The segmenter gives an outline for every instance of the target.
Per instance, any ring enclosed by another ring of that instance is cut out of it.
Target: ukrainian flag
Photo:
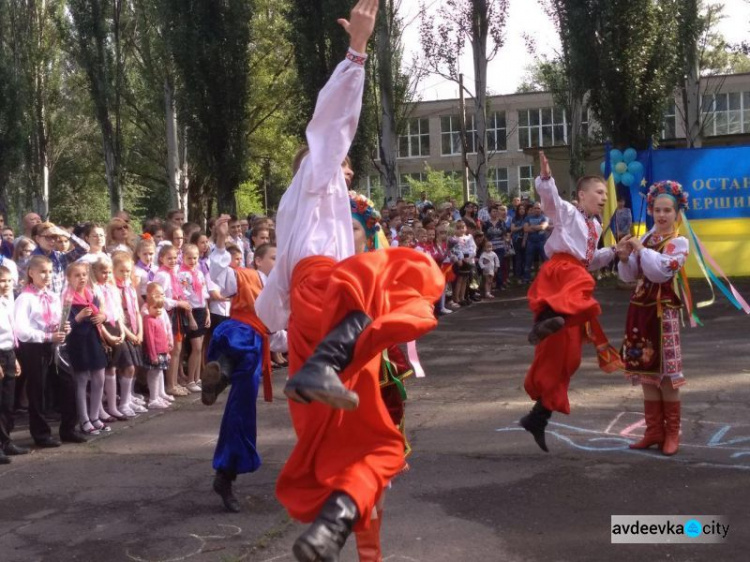
[[[608,142],[606,146],[605,165],[605,176],[607,188],[607,201],[604,208],[602,218],[602,222],[604,229],[604,244],[607,246],[615,245],[616,241],[610,224],[617,208],[617,191],[614,178],[614,172],[611,161],[610,154],[611,150],[611,146]]]

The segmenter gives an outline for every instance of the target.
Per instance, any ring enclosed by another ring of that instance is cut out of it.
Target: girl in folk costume
[[[695,234],[683,212],[687,207],[687,195],[679,183],[669,180],[655,183],[649,190],[647,201],[648,212],[654,217],[654,227],[641,240],[627,236],[623,240],[627,245],[618,250],[620,261],[618,268],[620,278],[627,282],[637,282],[628,311],[622,353],[626,374],[633,384],[642,384],[646,427],[643,439],[631,445],[632,449],[644,449],[656,444],[666,456],[678,452],[681,415],[679,388],[686,383],[683,374],[679,327],[681,307],[686,306],[691,326],[697,326],[698,320],[693,311],[693,304],[684,268],[689,248],[688,239],[677,233],[682,223],[693,240],[696,258],[709,283],[716,284],[735,307],[750,314],[750,307],[729,282],[726,288],[718,276],[726,277]]]
[[[169,407],[174,398],[165,392],[164,383],[164,371],[169,367],[174,338],[171,321],[165,309],[165,298],[163,288],[157,282],[148,283],[147,290],[146,303],[143,308],[142,316],[144,339],[143,347],[144,365],[147,370],[147,379],[149,390],[148,409],[165,409]]]
[[[544,214],[553,220],[555,227],[543,250],[551,258],[542,265],[528,293],[529,306],[535,317],[535,322],[528,341],[536,346],[533,362],[527,373],[524,384],[526,392],[536,402],[530,412],[520,420],[521,426],[531,433],[538,446],[547,453],[545,429],[553,411],[569,414],[568,388],[570,380],[580,366],[584,336],[596,346],[600,369],[608,373],[622,368],[618,353],[609,343],[598,321],[602,309],[593,296],[595,282],[590,273],[608,265],[616,257],[616,249],[612,247],[596,249],[603,228],[594,217],[602,211],[607,199],[606,183],[602,177],[586,176],[578,180],[577,191],[579,206],[575,206],[560,197],[553,179],[547,157],[540,151],[541,174],[536,180],[536,190],[539,195]]]
[[[62,309],[60,297],[50,290],[50,284],[53,272],[51,260],[45,256],[35,255],[29,260],[27,272],[27,286],[16,299],[14,312],[15,332],[18,340],[17,357],[26,380],[26,386],[29,404],[29,430],[38,447],[59,447],[61,442],[52,437],[50,428],[43,414],[43,407],[48,370],[54,358],[54,345],[64,341],[71,328],[68,322],[61,323]],[[60,437],[62,441],[84,442],[85,438],[76,432],[75,385],[72,380],[65,377],[58,377],[56,393],[61,410]]]
[[[360,0],[352,11],[351,21],[339,20],[351,37],[351,49],[319,95],[314,115],[307,131],[309,150],[301,151],[295,161],[295,177],[279,203],[277,236],[278,252],[275,266],[255,305],[258,316],[272,332],[288,327],[290,374],[285,390],[298,440],[277,481],[276,495],[293,518],[313,524],[294,542],[293,551],[298,561],[336,560],[350,532],[370,529],[375,507],[387,483],[404,468],[404,441],[380,397],[381,351],[396,343],[416,339],[436,326],[433,308],[444,287],[443,275],[431,257],[409,249],[397,248],[365,253],[368,243],[362,223],[352,219],[348,187],[353,175],[345,159],[355,133],[362,104],[367,44],[376,20],[379,0]]]
[[[143,340],[142,320],[139,311],[139,297],[133,284],[134,276],[134,264],[132,256],[129,252],[115,252],[112,257],[115,283],[118,289],[123,311],[123,324],[124,338],[119,350],[117,361],[117,368],[120,385],[120,410],[126,417],[131,418],[138,414],[147,412],[143,400],[133,394],[136,368],[143,366],[142,351],[141,347]]]
[[[202,374],[203,385],[202,400],[205,405],[212,405],[220,393],[231,383],[231,388],[226,404],[213,460],[213,467],[216,472],[213,484],[214,491],[220,495],[226,509],[232,512],[240,512],[240,504],[232,490],[237,475],[257,471],[261,465],[261,459],[256,447],[257,431],[257,413],[256,404],[259,387],[262,381],[265,401],[272,401],[271,376],[271,351],[286,351],[286,331],[271,335],[255,313],[255,303],[275,262],[275,247],[265,243],[258,247],[254,255],[254,270],[232,263],[234,258],[226,249],[229,232],[228,225],[230,218],[226,215],[217,219],[214,230],[216,245],[211,262],[211,273],[223,296],[231,297],[231,318],[221,323],[214,331],[209,345],[207,357],[208,362]]]
[[[183,288],[177,275],[178,259],[178,253],[176,247],[169,245],[165,245],[160,248],[158,259],[159,269],[154,279],[164,290],[164,304],[171,321],[174,340],[171,352],[171,359],[166,372],[166,377],[167,394],[186,397],[190,392],[185,388],[177,384],[177,377],[182,347],[182,341],[191,328],[191,304],[186,300]]]
[[[204,337],[210,325],[210,318],[207,307],[209,296],[207,279],[199,267],[199,248],[192,244],[186,244],[183,248],[183,261],[179,269],[178,278],[186,299],[191,307],[191,313],[195,322],[196,326],[187,333],[185,337],[190,341],[190,353],[188,359],[188,377],[187,389],[191,392],[201,392],[199,381],[203,352],[203,343]]]
[[[666,181],[654,184],[649,190],[647,202],[648,212],[654,217],[654,227],[641,240],[627,236],[628,245],[617,253],[620,259],[618,266],[619,277],[626,282],[637,282],[628,311],[622,353],[627,378],[643,387],[646,430],[642,440],[629,446],[633,449],[644,449],[656,444],[666,456],[677,453],[679,443],[680,413],[679,387],[685,384],[682,366],[679,326],[682,303],[673,282],[675,276],[685,263],[689,248],[688,239],[679,235],[678,217],[687,204],[687,196],[679,183]]]
[[[96,436],[102,431],[110,431],[110,428],[101,421],[99,412],[102,401],[105,379],[105,371],[108,361],[101,334],[101,327],[107,317],[101,312],[99,299],[95,297],[89,286],[89,266],[81,262],[69,265],[66,272],[68,287],[64,296],[66,302],[70,302],[71,306],[69,317],[71,330],[66,340],[66,347],[77,385],[76,400],[80,432]],[[87,403],[87,388],[90,384],[91,389]]]
[[[133,360],[128,350],[124,344],[125,339],[121,298],[114,281],[112,263],[111,258],[107,257],[93,263],[91,267],[94,280],[93,287],[93,293],[99,303],[99,308],[106,318],[100,327],[100,332],[106,345],[111,348],[111,356],[105,372],[104,391],[107,403],[106,411],[102,406],[100,413],[100,419],[104,422],[110,423],[119,420],[125,420],[126,416],[117,408],[117,381],[116,374],[117,368],[133,364]]]
[[[144,234],[137,244],[135,254],[137,257],[135,264],[134,273],[136,281],[136,290],[143,303],[145,303],[147,285],[155,280],[157,268],[153,265],[156,251],[156,245],[150,234]]]

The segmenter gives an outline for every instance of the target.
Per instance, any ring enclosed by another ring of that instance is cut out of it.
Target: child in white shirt
[[[500,267],[499,259],[492,248],[492,242],[488,240],[484,244],[483,251],[479,259],[479,265],[482,271],[484,288],[484,298],[493,298],[491,291],[496,273]]]

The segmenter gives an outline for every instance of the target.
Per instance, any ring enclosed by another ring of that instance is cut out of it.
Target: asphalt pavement
[[[745,561],[750,543],[750,319],[722,301],[699,311],[705,327],[683,329],[684,370],[689,384],[683,388],[682,450],[672,458],[655,451],[637,452],[627,448],[643,431],[641,391],[619,375],[599,372],[591,345],[584,352],[584,363],[570,385],[571,416],[554,415],[548,433],[549,455],[542,452],[516,422],[532,405],[522,389],[523,377],[534,351],[525,341],[531,320],[522,287],[440,319],[439,328],[418,343],[427,378],[408,381],[407,430],[415,453],[408,459],[412,470],[395,480],[387,494],[383,530],[384,560],[411,562],[474,561],[628,561],[640,559],[690,561]],[[256,474],[240,476],[235,487],[244,507],[242,514],[226,514],[211,487],[211,461],[225,398],[206,408],[195,395],[180,399],[171,411],[146,414],[132,421],[113,424],[114,431],[82,445],[65,445],[59,449],[37,450],[0,468],[0,562],[32,561],[173,562],[292,561],[291,544],[304,527],[289,520],[274,497],[274,482],[294,440],[284,400],[259,405],[259,447],[265,464]],[[723,544],[611,544],[611,515],[725,515],[731,527]],[[613,342],[620,344],[629,295],[608,279],[596,293],[604,309],[603,326]],[[342,561],[356,561],[353,536],[344,549]],[[275,371],[275,395],[280,397],[285,371]],[[18,444],[30,445],[28,432],[20,428],[14,436]],[[739,284],[741,292],[750,296],[750,281]],[[694,281],[699,299],[708,293]]]

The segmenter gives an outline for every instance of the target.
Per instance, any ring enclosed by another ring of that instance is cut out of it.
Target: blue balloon
[[[603,176],[606,172],[606,162],[602,162],[600,166],[601,173]]]
[[[613,173],[615,184],[617,184],[621,183],[622,175],[616,172],[613,172]]]
[[[629,187],[632,185],[635,180],[634,176],[629,172],[626,172],[622,174],[621,179],[621,183],[626,186]]]
[[[614,164],[615,164],[623,160],[623,154],[620,150],[616,149],[612,149],[610,152],[610,161]]]
[[[637,151],[633,148],[632,147],[626,149],[623,154],[623,160],[627,163],[633,162],[637,157]]]
[[[628,172],[635,176],[639,176],[643,174],[644,168],[640,161],[635,160],[628,163]]]

